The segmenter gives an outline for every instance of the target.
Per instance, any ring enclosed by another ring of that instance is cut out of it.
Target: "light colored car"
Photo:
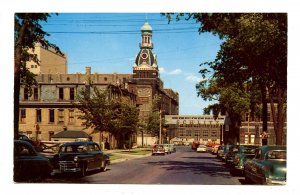
[[[199,145],[196,150],[198,152],[207,152],[207,146],[203,145]]]
[[[165,155],[165,149],[163,145],[161,144],[156,144],[155,146],[154,144],[152,151],[152,155]]]
[[[247,160],[244,164],[244,174],[246,182],[252,182],[258,184],[279,184],[286,185],[286,175],[287,171],[286,166],[286,146],[263,146],[258,149],[256,149],[255,154],[255,158]]]
[[[220,145],[218,144],[216,144],[212,146],[211,153],[213,154],[217,154],[218,148]]]

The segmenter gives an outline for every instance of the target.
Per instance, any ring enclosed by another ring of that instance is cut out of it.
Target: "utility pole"
[[[160,121],[159,119],[160,123],[159,136],[159,144],[163,144],[161,142],[161,138],[162,126],[162,122],[161,109],[159,111],[160,117]]]

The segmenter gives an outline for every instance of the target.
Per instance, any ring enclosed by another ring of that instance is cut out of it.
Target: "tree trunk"
[[[25,35],[25,30],[27,26],[27,19],[26,17],[23,21],[22,26],[21,26],[18,39],[15,44],[15,54],[14,59],[15,57],[14,82],[14,139],[18,139],[19,131],[19,105],[20,97],[19,99],[20,91],[20,73],[22,62],[22,47]]]
[[[277,114],[275,108],[275,104],[273,98],[270,98],[271,107],[273,122],[274,130],[276,138],[276,145],[283,145],[284,126],[286,117],[286,109],[284,108],[285,100],[285,90],[280,87],[276,88],[278,89],[273,90],[273,93],[271,93],[272,96],[277,97]]]
[[[268,130],[268,119],[267,115],[268,117],[267,106],[267,99],[266,88],[265,84],[261,84],[261,88],[262,100],[262,118],[263,126],[262,130],[267,132]]]

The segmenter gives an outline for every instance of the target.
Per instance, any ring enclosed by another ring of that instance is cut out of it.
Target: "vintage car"
[[[165,150],[165,154],[171,154],[172,152],[172,150],[170,144],[163,144],[163,146]]]
[[[53,168],[48,158],[45,157],[37,153],[33,146],[28,141],[18,140],[14,140],[14,181],[19,182],[21,181],[32,182],[38,181],[50,176],[51,172],[52,172]]]
[[[233,163],[231,168],[230,171],[233,175],[238,174],[243,174],[244,168],[244,163],[247,159],[251,159],[254,158],[256,149],[257,149],[260,147],[256,145],[240,145],[237,147],[237,151],[235,154],[233,159]]]
[[[169,144],[170,150],[172,153],[176,152],[176,149],[174,144]]]
[[[109,156],[103,153],[97,143],[90,141],[83,141],[79,142],[68,142],[61,145],[57,154],[55,154],[52,160],[52,163],[54,167],[54,173],[78,173],[81,178],[85,176],[87,171],[91,171],[95,170],[106,171],[107,166],[110,162]]]
[[[235,155],[238,151],[239,145],[230,145],[227,152],[224,154],[225,164],[228,166],[232,166],[233,164],[234,159]]]
[[[199,152],[206,152],[207,150],[207,146],[201,144],[197,147],[196,151]]]
[[[224,145],[220,145],[217,150],[217,158],[221,159],[224,155]]]
[[[217,154],[218,148],[220,145],[219,144],[216,144],[212,145],[211,153],[215,155]]]
[[[152,155],[165,155],[165,148],[163,144],[157,144],[153,146],[152,151]]]
[[[258,149],[256,149],[254,158],[245,162],[244,167],[244,176],[246,182],[251,182],[259,184],[279,184],[286,185],[286,146],[262,146]]]

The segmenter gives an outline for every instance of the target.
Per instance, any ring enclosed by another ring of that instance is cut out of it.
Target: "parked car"
[[[245,162],[244,167],[244,174],[246,182],[251,182],[259,184],[282,184],[282,185],[286,184],[286,146],[261,146],[260,148],[256,149],[254,158]]]
[[[38,145],[38,142],[31,139],[27,136],[25,135],[20,134],[19,136],[18,134],[18,139],[21,140],[27,141],[27,142],[31,143],[34,147]]]
[[[199,144],[197,141],[193,141],[192,146],[191,144],[191,149],[194,150],[196,150],[198,148]]]
[[[176,149],[174,144],[169,144],[170,150],[172,153],[176,152]]]
[[[218,148],[220,145],[219,144],[215,144],[213,145],[212,146],[211,153],[215,155],[216,153],[217,155]]]
[[[171,154],[172,153],[171,148],[169,144],[163,144],[163,146],[165,150],[165,154]]]
[[[224,145],[220,145],[218,148],[217,153],[217,158],[221,159],[224,155]]]
[[[233,159],[233,164],[230,171],[233,175],[237,173],[239,174],[243,174],[244,168],[244,163],[247,159],[251,159],[254,158],[256,149],[260,148],[258,147],[260,146],[252,145],[239,145],[237,149],[238,150],[235,154],[234,158]]]
[[[201,144],[197,147],[196,151],[199,152],[206,152],[207,150],[207,146]]]
[[[238,151],[238,149],[239,145],[230,145],[228,149],[228,150],[224,156],[225,162],[226,165],[228,166],[232,166],[233,164],[233,162],[235,155]]]
[[[29,142],[22,140],[14,140],[14,181],[18,182],[22,181],[26,181],[31,182],[38,181],[49,176],[50,176],[51,172],[52,172],[53,168],[48,158],[45,157],[37,153],[33,146]]]
[[[152,151],[152,155],[165,155],[165,149],[163,145],[161,144],[156,144],[155,146],[154,144]]]
[[[87,171],[91,171],[96,170],[105,171],[107,167],[110,163],[109,155],[103,153],[97,143],[90,141],[82,142],[68,142],[61,145],[57,154],[53,158],[52,162],[56,173],[78,173],[81,178],[85,176]]]
[[[223,151],[223,155],[221,156],[221,160],[225,162],[225,158],[226,156],[229,151],[229,148],[233,145],[227,145],[229,144],[225,145],[224,146]]]

